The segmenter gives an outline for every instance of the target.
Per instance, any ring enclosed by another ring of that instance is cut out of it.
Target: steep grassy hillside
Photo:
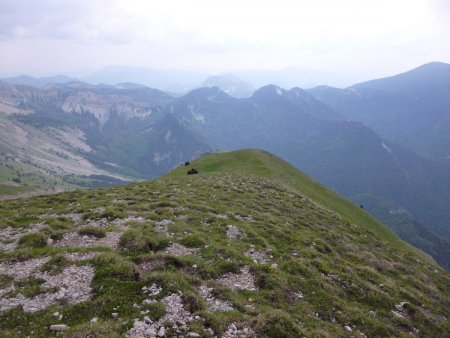
[[[207,156],[179,168],[159,180],[106,189],[70,192],[56,195],[0,203],[0,336],[11,337],[23,336],[46,337],[61,329],[65,337],[148,337],[152,336],[231,337],[368,336],[373,337],[404,336],[449,337],[449,275],[423,254],[401,241],[364,211],[300,173],[288,164],[265,152],[246,150]],[[197,175],[185,175],[192,167],[199,171]]]

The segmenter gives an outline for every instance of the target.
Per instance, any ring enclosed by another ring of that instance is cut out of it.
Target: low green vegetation
[[[22,307],[0,308],[0,337],[49,337],[51,324],[64,323],[70,327],[62,335],[66,337],[120,337],[132,332],[134,319],[148,316],[152,322],[163,321],[171,310],[163,304],[170,297],[180,297],[183,307],[192,317],[184,334],[197,333],[202,337],[220,336],[232,326],[239,330],[250,330],[260,337],[331,337],[360,336],[379,337],[420,335],[426,337],[449,337],[450,276],[425,255],[404,243],[363,210],[305,176],[270,154],[254,150],[210,155],[178,168],[159,180],[106,189],[78,191],[0,203],[0,233],[10,234],[11,228],[21,233],[15,248],[6,250],[8,243],[0,241],[0,298],[6,299],[2,291],[8,289],[11,297],[22,293],[30,299],[61,291],[48,288],[40,279],[62,278],[72,269],[93,269],[88,298],[79,302],[62,299],[39,311],[27,312]],[[27,278],[12,278],[7,274],[32,263],[39,267]],[[202,287],[211,289],[209,297],[228,306],[227,311],[214,311],[202,292]],[[164,323],[167,337],[179,335],[173,327],[175,323]],[[200,172],[196,175],[185,174],[192,167]],[[61,320],[54,316],[55,311],[64,316]],[[53,242],[47,239],[58,233]],[[153,286],[155,293],[145,291]]]

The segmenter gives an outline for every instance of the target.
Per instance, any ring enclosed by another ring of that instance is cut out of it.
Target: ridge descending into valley
[[[0,195],[29,194],[44,191],[54,192],[79,188],[117,185],[132,181],[159,177],[185,161],[216,150],[233,150],[245,148],[258,148],[274,153],[317,180],[362,206],[389,226],[403,239],[431,255],[442,266],[450,271],[450,170],[447,159],[450,103],[448,99],[450,64],[431,63],[397,76],[358,84],[346,89],[320,87],[307,91],[297,88],[286,90],[275,85],[268,85],[258,89],[250,97],[240,98],[233,97],[217,87],[199,88],[179,97],[138,84],[94,85],[76,81],[46,85],[40,88],[0,82]],[[424,149],[440,149],[439,156]],[[207,83],[227,84],[219,79]],[[389,119],[390,129],[383,128]]]
[[[426,255],[398,238],[368,213],[269,153],[257,150],[243,150],[204,156],[187,166],[181,166],[157,180],[104,189],[66,192],[54,195],[0,202],[0,337],[47,337],[59,331],[65,337],[150,337],[154,336],[229,337],[370,336],[446,337],[450,335],[449,275]],[[199,172],[194,175],[185,174],[193,167]]]

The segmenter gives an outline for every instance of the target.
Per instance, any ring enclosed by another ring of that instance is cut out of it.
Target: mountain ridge
[[[69,336],[149,337],[162,332],[165,336],[182,335],[213,337],[227,336],[266,337],[290,337],[327,335],[347,337],[356,335],[376,337],[411,335],[446,336],[450,331],[448,289],[450,276],[425,255],[399,239],[367,213],[271,154],[256,150],[244,150],[206,156],[178,168],[158,180],[105,189],[78,191],[0,203],[0,213],[7,224],[0,225],[0,231],[12,239],[0,245],[5,252],[0,255],[0,334],[6,337],[34,335],[46,336],[59,329]],[[187,170],[196,168],[199,174],[187,175]],[[329,206],[337,207],[338,213],[330,211]],[[27,209],[27,219],[20,215]]]

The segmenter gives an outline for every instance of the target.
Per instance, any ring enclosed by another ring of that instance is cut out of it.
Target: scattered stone
[[[245,256],[252,258],[255,262],[259,263],[263,263],[263,264],[267,262],[267,256],[265,252],[256,250],[252,246],[245,254]]]
[[[0,298],[0,312],[18,306],[22,306],[25,312],[34,312],[42,310],[55,303],[62,301],[71,304],[76,304],[86,301],[91,295],[91,290],[90,285],[94,275],[94,267],[85,265],[81,266],[72,265],[65,268],[60,274],[52,275],[33,270],[26,272],[22,271],[21,275],[26,277],[31,276],[35,278],[39,278],[46,281],[41,285],[45,292],[39,294],[32,298],[28,298],[20,293],[10,298]],[[30,266],[29,261],[18,263],[26,266]],[[12,269],[9,274],[18,276],[18,273]]]
[[[59,317],[60,313],[59,315],[59,312],[54,312],[53,315],[55,317]]]
[[[87,253],[79,252],[75,252],[73,253],[68,253],[64,254],[64,257],[71,261],[82,261],[91,259],[99,255],[98,254],[97,252],[85,252]]]
[[[257,336],[255,332],[252,329],[246,321],[238,326],[242,328],[238,328],[236,324],[234,323],[229,324],[226,331],[222,334],[221,338],[256,338]]]
[[[199,289],[200,296],[205,300],[208,305],[208,310],[211,311],[217,311],[222,312],[233,311],[234,309],[231,304],[231,303],[227,301],[223,301],[216,298],[212,295],[214,289],[209,287],[205,285],[201,285]]]
[[[174,293],[162,299],[161,302],[164,306],[166,311],[165,315],[156,322],[152,322],[150,318],[144,317],[143,321],[136,320],[132,327],[125,335],[126,338],[151,337],[157,336],[162,337],[166,335],[166,328],[164,327],[164,323],[169,322],[177,324],[176,328],[180,333],[184,331],[186,335],[188,329],[187,324],[196,318],[188,311],[184,309],[182,299],[179,293]],[[145,299],[148,301],[156,302],[156,300]],[[198,320],[202,318],[198,316]],[[183,336],[185,335],[181,334],[179,335]]]
[[[227,230],[226,235],[228,239],[235,240],[246,237],[245,235],[240,229],[233,225],[227,225]]]
[[[42,258],[36,258],[21,262],[0,263],[0,274],[9,276],[15,279],[23,279],[28,277],[32,275],[38,271],[44,264],[50,260],[50,257],[46,257]]]
[[[173,221],[165,219],[162,220],[157,222],[156,221],[156,225],[154,229],[157,233],[164,235],[168,237],[172,237],[172,235],[169,231],[169,230],[168,226],[171,225],[175,224]]]
[[[294,292],[293,295],[295,300],[298,301],[304,298],[304,296],[302,292],[300,291],[296,292]]]
[[[177,243],[173,243],[172,245],[167,248],[166,247],[165,253],[175,256],[179,257],[181,256],[185,256],[192,255],[198,252],[198,249],[194,248],[188,248],[182,245]]]
[[[116,248],[120,240],[121,233],[115,232],[108,232],[104,238],[97,238],[89,236],[81,236],[76,232],[69,233],[65,233],[62,239],[54,242],[52,246],[61,247],[80,247],[85,248],[99,246],[109,247]]]
[[[408,314],[406,309],[406,305],[408,305],[408,302],[401,302],[397,304],[395,304],[395,310],[391,310],[392,314],[398,318],[403,318],[407,316]]]
[[[96,317],[95,317],[91,319],[90,322],[92,324],[94,324],[98,322],[98,318]]]
[[[116,312],[114,312],[111,314],[112,318],[118,318],[119,314]]]
[[[246,266],[240,269],[241,273],[239,274],[232,273],[228,273],[219,279],[218,282],[220,284],[228,287],[232,289],[238,289],[245,290],[256,291],[256,288],[254,284],[254,279],[253,275],[249,272],[249,268],[250,267]]]
[[[145,287],[144,285],[143,289],[142,287],[143,293],[148,293],[149,296],[153,297],[159,294],[162,290],[162,288],[157,286],[158,285],[154,283],[149,287]]]
[[[143,217],[139,216],[139,217],[132,216],[128,216],[128,217],[121,219],[115,219],[112,223],[117,226],[125,229],[129,227],[126,227],[126,224],[130,222],[143,223],[145,223],[147,220]]]
[[[344,326],[344,329],[349,332],[353,332],[352,328],[349,326]]]

